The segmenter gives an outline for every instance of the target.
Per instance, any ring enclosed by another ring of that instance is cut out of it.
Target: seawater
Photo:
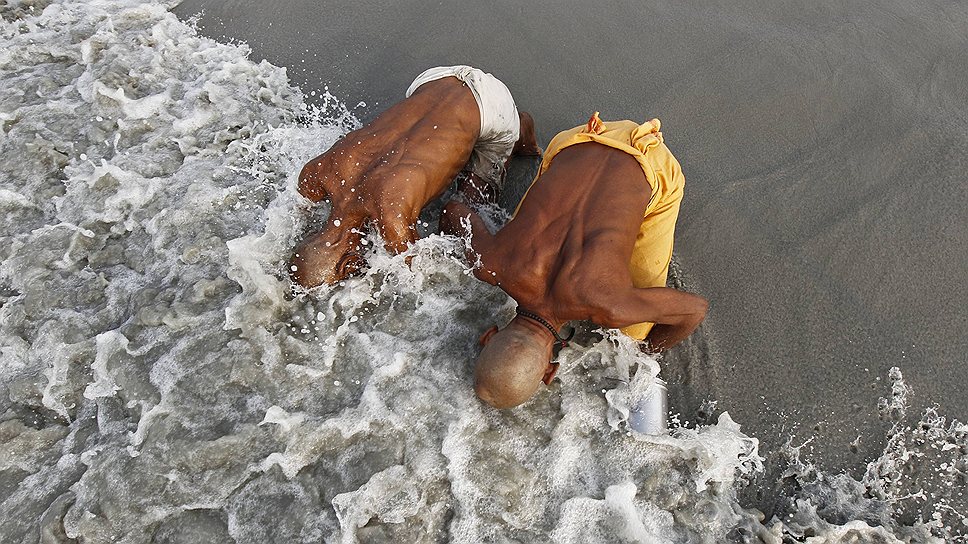
[[[321,216],[294,192],[298,168],[360,123],[336,98],[326,95],[322,107],[309,107],[281,68],[248,59],[248,48],[204,39],[160,2],[8,0],[0,4],[0,259],[0,542],[528,542],[594,543],[601,542],[965,542],[968,426],[928,411],[919,417],[905,413],[910,392],[899,372],[893,373],[880,412],[895,422],[883,454],[861,480],[826,474],[788,447],[782,510],[765,516],[737,498],[763,472],[758,443],[724,412],[715,424],[674,428],[665,436],[639,435],[628,428],[629,409],[652,385],[660,365],[614,331],[587,331],[580,343],[562,353],[559,380],[518,410],[488,410],[472,395],[471,370],[478,334],[510,319],[514,304],[499,290],[475,280],[461,257],[464,240],[435,234],[432,213],[420,224],[425,236],[404,255],[390,256],[371,238],[369,272],[338,287],[296,293],[286,274],[290,248]]]

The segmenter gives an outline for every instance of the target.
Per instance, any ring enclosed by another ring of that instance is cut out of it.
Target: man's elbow
[[[299,194],[315,203],[321,201],[326,197],[326,191],[324,190],[320,181],[317,169],[317,161],[314,159],[303,167],[298,177],[297,188]]]
[[[697,324],[702,322],[707,314],[709,306],[709,301],[701,296],[695,295],[696,301],[696,307],[694,311],[694,315],[696,316],[696,322]]]
[[[687,309],[679,317],[678,321],[669,324],[677,325],[681,327],[685,327],[693,330],[699,326],[705,318],[707,314],[709,306],[709,301],[701,296],[690,294],[691,299]]]

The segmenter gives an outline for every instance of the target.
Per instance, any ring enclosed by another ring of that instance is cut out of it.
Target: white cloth
[[[465,170],[499,187],[503,181],[505,163],[520,135],[520,122],[517,109],[510,91],[503,83],[491,74],[466,65],[430,68],[415,79],[406,92],[406,98],[410,97],[416,89],[426,83],[447,77],[455,77],[464,83],[472,93],[479,107],[481,122],[481,132]]]

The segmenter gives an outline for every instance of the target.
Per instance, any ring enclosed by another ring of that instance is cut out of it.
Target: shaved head
[[[482,400],[496,408],[502,409],[514,407],[527,401],[536,391],[549,370],[549,365],[552,355],[552,345],[550,339],[528,328],[515,325],[513,320],[509,326],[487,337],[486,343],[476,362],[475,371],[475,391]]]

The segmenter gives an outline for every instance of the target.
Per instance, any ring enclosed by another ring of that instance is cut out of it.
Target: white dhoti
[[[479,107],[481,122],[481,132],[465,170],[500,188],[503,181],[505,164],[520,135],[520,122],[517,109],[510,91],[503,83],[491,74],[469,66],[456,66],[431,68],[419,75],[407,90],[406,97],[410,97],[417,88],[426,83],[447,77],[454,77],[463,82],[471,91]]]

